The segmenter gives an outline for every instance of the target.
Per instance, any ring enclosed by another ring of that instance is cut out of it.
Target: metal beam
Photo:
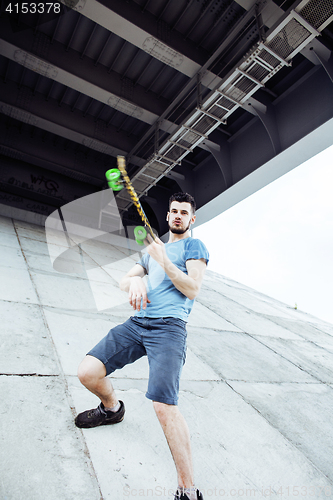
[[[68,106],[60,108],[56,102],[51,100],[45,101],[44,97],[36,92],[34,96],[30,90],[30,106],[34,111],[20,109],[16,104],[20,94],[18,89],[14,86],[8,86],[0,81],[0,112],[21,122],[33,125],[41,129],[55,134],[110,156],[126,155],[133,145],[133,140],[129,139],[125,133],[119,132],[113,127],[104,125],[104,132],[105,138],[101,140],[103,133],[98,123],[96,123],[92,117],[87,116],[83,119],[81,113],[73,113]],[[139,166],[144,166],[145,160],[134,155],[131,158],[132,163]]]
[[[178,126],[166,119],[165,107],[168,103],[152,94],[147,94],[144,88],[137,84],[132,90],[130,100],[120,97],[122,93],[121,77],[115,73],[109,74],[102,68],[96,68],[93,61],[86,57],[83,62],[78,54],[64,52],[62,44],[56,42],[49,46],[47,61],[25,50],[28,46],[33,44],[33,33],[30,33],[31,40],[27,41],[27,33],[23,32],[25,37],[19,38],[20,32],[14,36],[10,34],[7,24],[0,21],[1,35],[3,39],[0,45],[0,54],[34,71],[71,88],[128,115],[152,125],[159,120],[161,130],[172,133]],[[171,103],[167,108],[168,112],[175,103]],[[219,147],[211,143],[212,148]],[[159,118],[162,114],[163,119]],[[75,67],[75,75],[73,72]]]
[[[185,44],[182,36],[175,31],[172,32],[172,40],[167,43],[159,37],[157,31],[151,28],[157,23],[153,15],[151,20],[142,15],[141,8],[133,3],[123,2],[123,0],[103,0],[108,6],[94,0],[87,2],[80,0],[74,8],[83,15],[137,47],[183,74],[191,78],[195,77],[197,73],[201,72],[204,65],[206,69],[202,78],[202,84],[209,89],[213,89],[222,82],[221,78],[207,69],[212,63],[211,58],[209,66],[202,56],[198,57],[199,52],[197,47],[190,48],[190,44]],[[226,42],[237,36],[242,29],[255,14],[255,4],[236,24],[221,45],[221,49],[227,46]],[[221,53],[220,47],[219,52],[215,52],[214,57]],[[61,0],[65,5],[67,0]]]
[[[201,84],[209,87],[206,81],[206,76],[210,73],[208,69],[215,60],[232,41],[236,30],[241,30],[253,16],[255,12],[254,6],[237,24],[231,32],[213,54],[200,69],[195,74],[187,84],[177,96],[173,102],[158,119],[163,122],[165,118],[172,110],[177,103],[182,101],[190,90],[196,85],[199,78]],[[153,132],[153,127],[151,127],[141,139],[135,147],[129,154],[130,158]],[[220,84],[224,81],[215,75],[213,81],[211,81],[211,88],[214,88],[218,86],[216,83]],[[251,109],[246,109],[249,107],[244,107],[244,109],[255,114]],[[170,134],[174,132],[171,130]],[[208,145],[208,138],[206,142]],[[201,143],[200,145],[197,147],[201,147]]]
[[[94,0],[87,2],[80,0],[74,9],[135,46],[147,52],[152,56],[187,76],[191,79],[201,72],[202,76],[201,81],[202,85],[210,89],[215,89],[224,81],[215,74],[208,70],[212,63],[241,31],[251,18],[255,19],[256,15],[260,14],[263,24],[270,28],[276,24],[286,13],[271,0],[265,0],[261,5],[256,1],[250,0],[245,2],[241,0],[237,2],[247,11],[241,19],[237,22],[213,56],[209,58],[209,64],[200,56],[197,48],[184,43],[184,38],[174,31],[168,43],[159,36],[155,17],[149,13],[142,14],[142,8],[134,3],[123,2],[123,0],[103,0],[98,2]],[[246,107],[246,111],[255,114],[251,107]],[[67,0],[61,0],[65,5]]]
[[[234,0],[235,2],[241,6],[246,10],[248,10],[252,7],[257,3],[257,0]]]
[[[93,159],[85,159],[82,162],[82,155],[72,150],[65,151],[56,144],[41,141],[40,137],[32,136],[26,131],[19,132],[17,128],[11,126],[9,134],[7,133],[4,116],[0,122],[0,154],[26,162],[52,172],[56,172],[73,179],[101,188],[105,184],[104,177],[103,162],[97,165]],[[101,175],[92,175],[92,173],[99,174]]]
[[[193,76],[203,64],[205,59],[204,52],[200,53],[196,47],[188,42],[184,42],[183,37],[175,31],[172,32],[172,44],[164,41],[158,38],[158,25],[155,18],[148,12],[142,13],[142,9],[133,2],[131,3],[114,0],[105,1],[106,6],[100,1],[93,0],[85,1],[81,0],[76,5],[73,10],[77,10],[81,14],[139,48],[150,54],[151,56],[176,69],[189,77]],[[68,0],[61,0],[65,5]]]
[[[93,60],[86,57],[83,61],[75,51],[66,52],[63,45],[58,42],[49,45],[46,58],[34,54],[34,36],[31,30],[12,34],[7,23],[0,19],[0,29],[1,35],[0,54],[31,70],[102,102],[126,114],[137,118],[148,124],[153,124],[169,103],[163,99],[158,99],[153,93],[147,94],[144,87],[137,85],[131,89],[131,98],[122,97],[123,92],[121,76],[114,72],[108,73],[102,66],[96,67]],[[168,128],[174,124],[167,123],[163,127]]]
[[[262,104],[255,101],[249,105],[249,99],[270,79],[279,71],[308,43],[319,33],[296,13],[292,12],[283,18],[280,24],[272,29],[265,38],[265,42],[254,47],[251,53],[240,62],[238,66],[234,68],[224,80],[220,87],[211,92],[201,103],[200,80],[198,78],[198,103],[196,108],[187,118],[174,134],[170,135],[149,160],[145,166],[156,171],[160,177],[166,174],[186,156],[194,147],[203,142],[202,132],[208,136],[214,130],[241,106],[252,111],[255,115],[259,116],[267,131],[273,145],[274,154],[280,150],[277,128],[274,124],[274,112],[265,109],[261,113]],[[307,35],[298,33],[293,39],[287,50],[282,52],[277,58],[273,48],[288,25],[290,29],[294,22],[301,22]],[[183,131],[184,127],[192,129],[189,137],[187,130]],[[268,55],[272,59],[270,63],[266,61]],[[195,133],[198,129],[200,136]],[[140,175],[139,171],[136,176]]]

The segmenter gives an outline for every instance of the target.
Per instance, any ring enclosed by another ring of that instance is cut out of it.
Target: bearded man
[[[166,217],[169,225],[169,240],[165,245],[160,239],[151,240],[146,252],[120,282],[120,289],[129,293],[129,302],[135,312],[126,322],[113,328],[85,357],[78,369],[78,376],[82,384],[102,401],[97,408],[80,413],[74,421],[79,428],[87,428],[118,423],[123,420],[125,412],[124,402],[118,400],[108,375],[147,354],[149,365],[149,379],[146,397],[153,401],[154,409],[164,432],[176,467],[178,482],[175,500],[203,500],[202,494],[194,485],[192,458],[188,426],[178,407],[179,382],[186,355],[186,324],[195,299],[199,292],[209,257],[207,249],[201,241],[190,236],[190,227],[195,221],[195,212],[196,206],[194,198],[186,193],[176,193],[169,199],[169,210]],[[148,275],[148,285],[143,281],[144,275]]]

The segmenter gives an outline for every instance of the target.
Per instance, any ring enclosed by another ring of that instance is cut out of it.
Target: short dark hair
[[[195,213],[196,207],[196,203],[194,199],[190,194],[182,192],[177,192],[179,193],[175,193],[170,197],[169,202],[169,211],[170,209],[171,203],[174,201],[180,202],[181,203],[186,202],[191,204],[193,214]]]

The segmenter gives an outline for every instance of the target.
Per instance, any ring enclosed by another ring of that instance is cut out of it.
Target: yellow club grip
[[[118,154],[117,159],[117,166],[120,171],[125,182],[126,187],[135,206],[143,222],[148,229],[150,233],[155,241],[155,236],[148,220],[146,216],[143,211],[141,204],[137,195],[128,176],[126,169],[126,164],[124,156],[119,156]]]

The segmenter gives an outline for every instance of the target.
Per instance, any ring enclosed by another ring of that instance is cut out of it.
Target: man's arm
[[[156,238],[156,240],[149,245],[147,251],[161,266],[173,283],[176,288],[192,301],[197,296],[200,290],[206,267],[206,259],[193,259],[186,261],[186,266],[188,274],[186,274],[182,271],[174,264],[170,260],[167,255],[162,241]]]
[[[144,268],[139,264],[135,264],[135,265],[122,279],[120,283],[120,290],[128,292],[129,296],[129,302],[133,309],[140,311],[141,303],[142,298],[142,306],[145,310],[147,302],[151,303],[147,296],[146,286],[142,278],[145,276],[146,272]]]

